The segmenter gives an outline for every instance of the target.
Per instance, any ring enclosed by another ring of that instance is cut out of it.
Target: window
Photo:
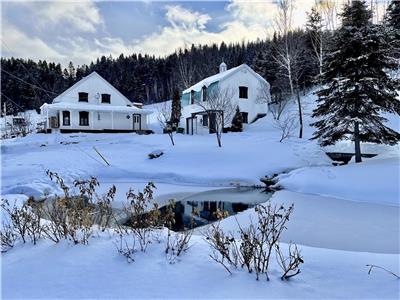
[[[195,91],[193,90],[191,90],[190,103],[193,104],[194,104]]]
[[[133,117],[133,122],[136,123],[140,123],[140,115],[134,114]]]
[[[243,121],[243,123],[248,123],[248,113],[246,112],[241,112]]]
[[[82,126],[89,126],[89,113],[85,111],[81,111],[80,113],[79,111],[79,125]]]
[[[111,95],[109,94],[101,94],[101,103],[110,103],[110,99]]]
[[[79,98],[79,102],[88,102],[88,93],[84,92],[79,92],[78,94]]]
[[[206,86],[203,86],[202,89],[202,97],[203,101],[207,101],[207,90]]]
[[[207,115],[203,115],[202,118],[202,125],[204,126],[208,126],[208,116]]]
[[[248,98],[248,87],[242,86],[240,86],[239,89],[239,98],[246,99]]]
[[[68,111],[63,111],[62,114],[63,126],[70,126],[70,112]]]

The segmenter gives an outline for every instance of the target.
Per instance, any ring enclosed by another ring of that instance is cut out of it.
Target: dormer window
[[[106,103],[110,104],[110,100],[111,96],[110,94],[101,94],[101,103]]]
[[[240,86],[239,89],[239,98],[243,99],[247,99],[248,97],[248,87],[242,86]]]
[[[79,102],[88,102],[88,93],[84,92],[79,92],[78,94],[79,98]]]

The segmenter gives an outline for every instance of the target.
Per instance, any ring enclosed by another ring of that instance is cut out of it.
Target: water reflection
[[[256,203],[253,204],[237,202],[211,201],[178,201],[175,206],[175,223],[172,229],[177,231],[192,227],[191,226],[192,220],[194,221],[194,227],[202,226],[210,223],[216,221],[216,214],[217,210],[223,211],[228,213],[228,215],[234,215],[249,208],[254,207]]]

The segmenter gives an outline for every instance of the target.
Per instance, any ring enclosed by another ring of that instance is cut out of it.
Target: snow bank
[[[286,174],[279,176],[279,184],[288,190],[306,193],[323,195],[355,201],[386,204],[400,206],[400,189],[399,185],[400,179],[399,173],[400,167],[400,157],[379,158],[379,156],[371,159],[366,159],[363,163],[357,164],[351,163],[351,164],[338,167],[322,167],[318,166],[298,169]]]
[[[301,268],[301,274],[286,282],[279,279],[280,271],[274,260],[271,267],[271,281],[261,280],[256,282],[255,275],[237,269],[231,277],[222,267],[211,260],[209,247],[201,237],[193,236],[191,248],[174,264],[169,264],[165,256],[163,243],[152,244],[145,253],[138,252],[135,256],[135,262],[128,264],[125,258],[117,253],[113,239],[106,233],[96,238],[92,238],[87,246],[80,245],[72,246],[63,242],[56,244],[41,242],[35,246],[28,244],[16,247],[2,256],[2,274],[7,274],[2,279],[2,298],[7,299],[15,298],[24,299],[32,298],[49,299],[107,298],[152,299],[156,298],[175,299],[199,299],[234,298],[241,299],[260,298],[264,299],[287,298],[307,299],[326,298],[360,298],[393,299],[398,297],[399,291],[398,280],[381,270],[374,270],[370,276],[366,264],[373,263],[399,273],[398,255],[380,255],[368,253],[360,253],[304,247],[300,247],[305,261]]]

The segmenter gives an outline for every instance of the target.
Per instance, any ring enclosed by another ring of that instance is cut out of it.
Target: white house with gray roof
[[[267,114],[268,110],[268,104],[270,100],[270,95],[269,91],[270,87],[269,83],[246,64],[243,64],[231,69],[227,69],[227,65],[223,61],[219,67],[219,73],[204,79],[182,92],[181,102],[182,112],[181,126],[184,127],[187,134],[199,134],[212,132],[212,128],[213,120],[207,120],[213,115],[204,113],[204,107],[203,103],[207,101],[207,94],[211,91],[216,89],[220,90],[229,89],[232,93],[231,103],[234,108],[238,106],[243,117],[244,123],[251,123]],[[232,119],[227,121],[224,127],[230,127]]]
[[[41,106],[41,113],[46,121],[46,132],[74,132],[78,131],[87,132],[146,132],[148,128],[148,115],[152,112],[141,108],[138,103],[133,103],[129,100],[107,81],[96,72],[92,72],[91,74],[83,78],[54,99],[51,104],[45,104]]]

